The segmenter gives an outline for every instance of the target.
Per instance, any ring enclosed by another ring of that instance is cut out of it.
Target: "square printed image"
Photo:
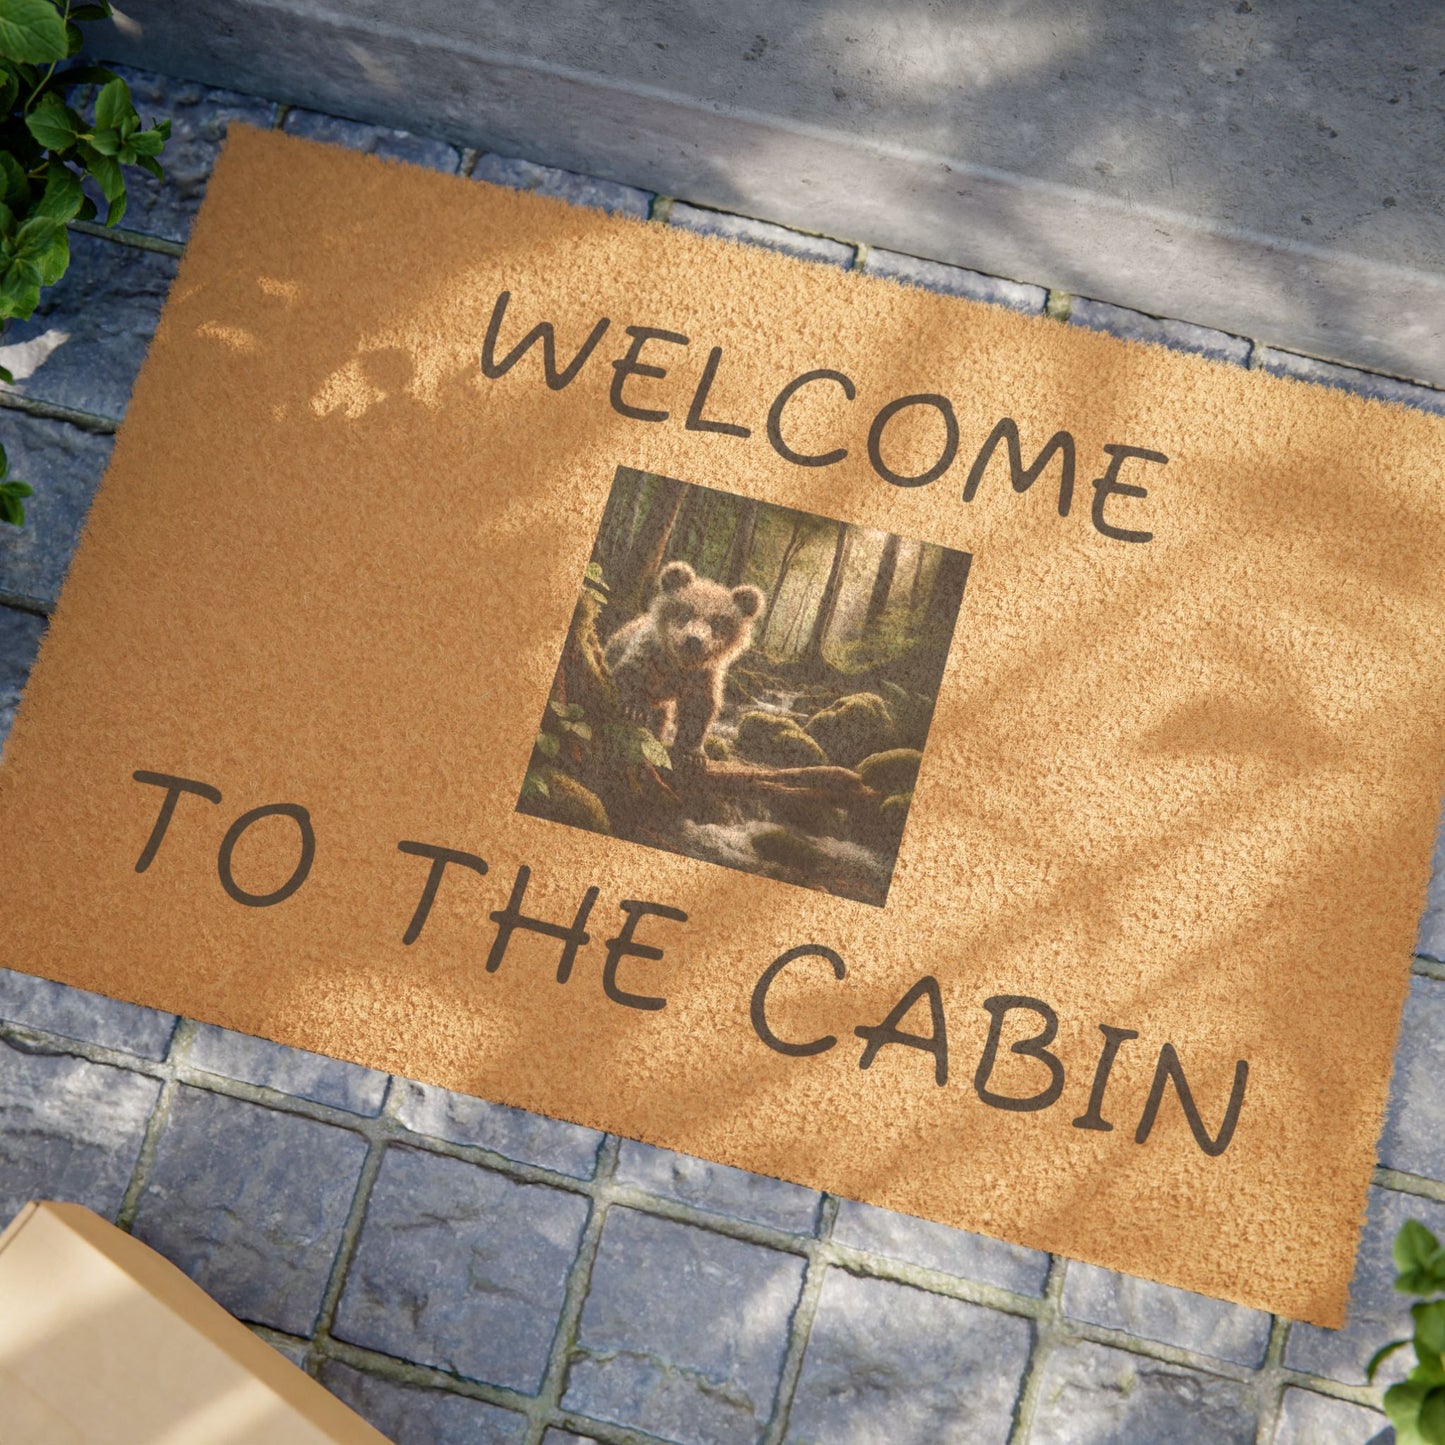
[[[969,568],[970,554],[623,467],[616,474],[517,805],[525,813],[879,906],[887,897]]]

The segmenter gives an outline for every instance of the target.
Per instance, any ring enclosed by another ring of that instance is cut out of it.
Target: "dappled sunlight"
[[[8,370],[18,384],[34,376],[51,356],[71,338],[71,332],[58,328],[49,328],[40,334],[23,342],[0,345],[0,366]],[[5,383],[0,382],[0,389],[8,389]]]

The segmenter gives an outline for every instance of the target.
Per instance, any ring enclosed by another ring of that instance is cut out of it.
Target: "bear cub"
[[[621,703],[630,715],[650,726],[661,742],[674,747],[674,765],[705,767],[704,740],[722,705],[724,684],[729,665],[751,644],[754,621],[764,604],[764,595],[756,586],[729,587],[699,576],[687,562],[673,561],[661,570],[656,594],[649,609],[617,630],[606,644],[603,655],[617,687]]]

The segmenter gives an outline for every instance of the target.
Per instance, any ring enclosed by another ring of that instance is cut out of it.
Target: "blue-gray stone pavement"
[[[177,1261],[259,1334],[403,1445],[654,1441],[930,1445],[936,1442],[1259,1442],[1263,1445],[1343,1445],[1391,1438],[1362,1368],[1376,1345],[1405,1331],[1405,1301],[1392,1290],[1391,1236],[1407,1216],[1445,1231],[1445,838],[1440,843],[1419,941],[1347,1330],[1333,1333],[496,1105],[0,969],[0,1225],[32,1196],[80,1200]],[[1445,394],[1187,324],[833,238],[811,236],[511,157],[466,153],[447,143],[130,70],[142,116],[173,119],[165,186],[141,179],[119,233],[76,227],[73,268],[30,323],[6,333],[0,353],[17,382],[0,393],[0,429],[15,472],[37,486],[28,527],[0,534],[0,743],[4,739],[227,124],[233,119],[697,231],[1237,363],[1442,413]]]

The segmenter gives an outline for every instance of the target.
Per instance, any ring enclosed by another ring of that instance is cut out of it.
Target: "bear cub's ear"
[[[662,569],[659,578],[660,590],[667,592],[676,591],[696,581],[696,575],[692,567],[684,561],[673,561]]]
[[[734,604],[745,619],[756,616],[763,606],[764,596],[760,589],[754,586],[740,586],[733,589],[731,594]]]

